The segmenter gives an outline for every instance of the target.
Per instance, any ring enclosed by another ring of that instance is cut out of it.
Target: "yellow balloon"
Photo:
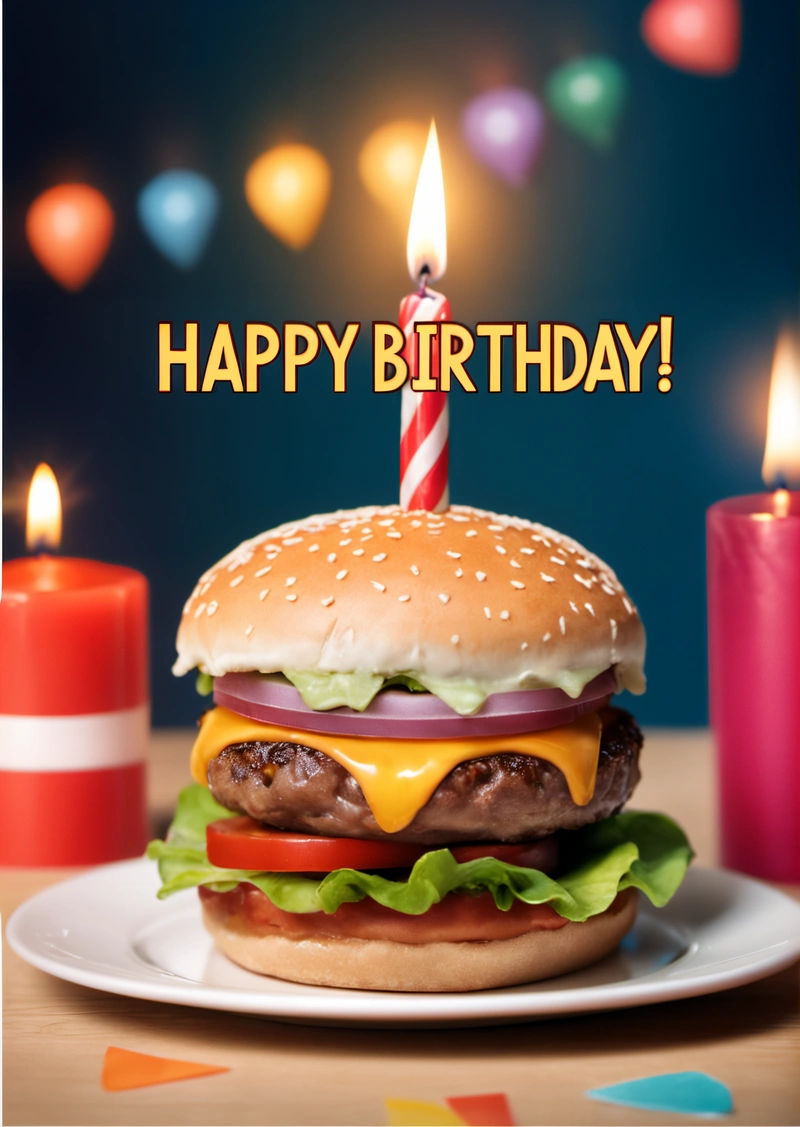
[[[327,161],[317,150],[301,144],[286,144],[271,149],[255,160],[248,170],[245,179],[245,195],[250,206],[257,218],[279,239],[294,250],[300,250],[307,246],[314,238],[327,206],[331,183],[331,172]]]
[[[362,181],[371,195],[390,213],[407,218],[410,213],[415,188],[428,134],[428,126],[419,122],[404,120],[386,124],[375,130],[366,140],[359,155],[359,170]]]

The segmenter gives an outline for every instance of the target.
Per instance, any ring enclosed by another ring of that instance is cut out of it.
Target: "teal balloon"
[[[144,187],[138,196],[138,215],[145,233],[158,250],[178,268],[189,269],[196,265],[202,256],[217,217],[219,202],[217,189],[205,176],[190,170],[171,170],[158,175]]]
[[[616,130],[627,96],[628,85],[624,70],[612,59],[602,55],[577,59],[565,64],[552,73],[547,82],[546,99],[552,111],[568,128],[599,148],[608,148],[615,138]]]

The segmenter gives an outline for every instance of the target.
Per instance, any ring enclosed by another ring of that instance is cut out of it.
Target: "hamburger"
[[[610,703],[617,690],[644,691],[645,632],[635,607],[611,569],[577,542],[540,524],[458,505],[439,515],[388,506],[341,511],[279,526],[243,543],[203,575],[183,608],[174,673],[197,671],[199,690],[214,693],[190,757],[194,784],[183,791],[166,841],[151,842],[148,854],[159,862],[163,896],[197,886],[205,924],[222,953],[251,971],[308,984],[392,991],[463,991],[525,983],[576,970],[609,954],[635,921],[639,890],[661,907],[679,886],[692,855],[683,831],[664,815],[623,811],[638,781],[642,735],[632,715]]]

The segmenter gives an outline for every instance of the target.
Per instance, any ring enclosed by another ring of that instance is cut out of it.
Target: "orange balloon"
[[[254,214],[277,238],[296,251],[302,250],[313,240],[326,209],[330,192],[331,172],[327,161],[317,150],[301,144],[285,144],[269,150],[256,159],[247,171],[245,179],[245,195]]]
[[[49,189],[36,198],[29,208],[26,219],[26,233],[30,247],[42,267],[65,288],[71,291],[78,291],[97,270],[107,253],[113,233],[114,215],[110,205],[102,193],[89,185],[81,184],[62,184]]]

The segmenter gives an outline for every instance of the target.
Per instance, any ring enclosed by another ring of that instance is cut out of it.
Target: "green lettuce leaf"
[[[509,910],[515,899],[531,904],[550,904],[561,917],[578,922],[605,911],[619,891],[632,887],[640,889],[657,906],[663,906],[679,887],[693,854],[684,832],[664,814],[625,812],[569,834],[569,862],[556,880],[536,870],[513,865],[488,857],[459,864],[448,849],[433,849],[418,860],[404,881],[347,868],[333,871],[320,880],[295,874],[278,874],[217,868],[209,862],[205,849],[205,828],[212,821],[233,815],[215,801],[206,788],[195,784],[181,792],[175,818],[165,841],[150,842],[147,855],[158,862],[162,885],[159,897],[203,884],[217,891],[229,891],[241,882],[254,884],[280,909],[292,912],[336,911],[341,904],[368,898],[404,914],[420,915],[451,892],[472,895],[490,892],[500,910]]]

